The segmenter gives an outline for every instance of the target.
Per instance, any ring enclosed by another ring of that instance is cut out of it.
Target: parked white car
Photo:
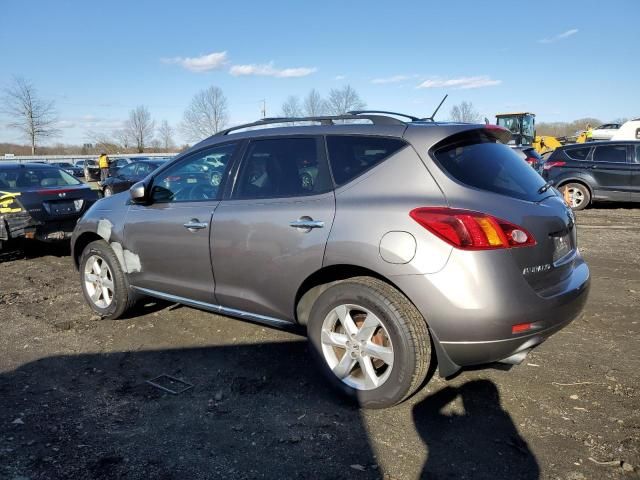
[[[604,124],[599,126],[592,131],[592,136],[593,140],[610,140],[615,134],[619,129],[621,125],[614,123]]]
[[[632,120],[625,122],[616,132],[611,138],[611,140],[640,140],[640,117]]]

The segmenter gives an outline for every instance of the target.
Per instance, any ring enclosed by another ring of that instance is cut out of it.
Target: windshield
[[[72,176],[62,170],[55,168],[13,168],[15,169],[0,170],[0,188],[11,190],[21,190],[35,188],[60,187],[79,185],[82,183]]]
[[[525,162],[509,147],[496,141],[492,136],[482,131],[472,131],[456,135],[446,140],[444,145],[435,149],[435,158],[444,170],[457,181],[472,187],[520,199],[532,201],[537,201],[542,197],[538,191],[545,183],[541,176]]]

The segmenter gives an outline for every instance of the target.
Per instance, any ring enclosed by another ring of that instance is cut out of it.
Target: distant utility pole
[[[262,101],[262,105],[261,112],[263,120],[265,117],[266,119],[266,99],[263,99]]]

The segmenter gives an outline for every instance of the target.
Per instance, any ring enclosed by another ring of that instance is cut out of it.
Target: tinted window
[[[158,168],[159,164],[144,162],[140,162],[137,164],[136,175],[141,176],[145,176],[149,174],[157,168]]]
[[[15,190],[46,187],[61,187],[74,185],[78,185],[81,183],[72,176],[62,170],[55,168],[39,168],[35,169],[25,168],[17,168],[8,170],[0,170],[0,184],[3,188]]]
[[[446,172],[458,181],[472,187],[525,200],[537,200],[541,197],[538,191],[545,183],[541,176],[517,155],[510,147],[496,142],[494,138],[484,132],[474,132],[456,135],[446,141],[444,145],[436,149],[434,154],[437,161]]]
[[[636,163],[640,163],[640,145],[637,145],[635,149],[635,161]]]
[[[243,199],[256,198],[273,198],[319,194],[331,189],[331,182],[327,166],[320,152],[320,142],[314,138],[280,138],[252,141],[249,146],[238,177],[236,189],[234,197]]]
[[[135,170],[136,166],[135,164],[130,164],[128,165],[121,167],[123,168],[118,169],[117,175],[120,176],[131,176],[135,174]]]
[[[570,157],[571,159],[576,160],[583,161],[587,159],[589,153],[591,148],[589,147],[583,147],[585,148],[566,149],[565,151],[566,155]]]
[[[627,147],[623,145],[614,145],[612,146],[600,146],[596,147],[594,153],[593,157],[595,162],[603,162],[626,163],[627,151]]]
[[[327,136],[327,144],[330,162],[334,178],[337,185],[343,185],[384,160],[404,147],[406,144],[403,140],[380,137],[362,136]]]
[[[193,154],[164,171],[154,179],[152,190],[152,197],[154,202],[177,202],[200,201],[217,199],[220,193],[220,187],[224,174],[228,170],[232,156],[236,148],[236,144],[227,144]],[[215,157],[216,161],[212,162],[211,157]]]

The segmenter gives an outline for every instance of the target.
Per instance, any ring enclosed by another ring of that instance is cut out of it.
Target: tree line
[[[108,153],[126,153],[151,151],[158,152],[172,152],[189,146],[178,147],[174,141],[178,130],[189,143],[196,143],[229,126],[229,101],[220,87],[211,86],[195,94],[183,114],[182,121],[174,129],[166,119],[159,122],[154,120],[147,106],[140,105],[131,110],[122,127],[109,132],[87,131],[86,136],[95,151],[89,152],[86,145],[81,149],[61,145],[46,148],[46,153],[94,153],[99,150]],[[42,98],[32,83],[22,77],[16,77],[4,91],[4,97],[0,105],[0,110],[9,117],[8,127],[20,132],[29,145],[31,154],[35,154],[43,142],[61,135],[55,103]],[[324,98],[317,89],[312,89],[303,97],[291,95],[282,103],[278,116],[293,118],[329,115],[343,115],[350,111],[366,109],[366,103],[352,86],[346,85],[341,88],[332,88]],[[589,125],[594,127],[603,123],[595,118],[584,118],[571,122],[537,123],[538,135],[569,136]],[[463,101],[451,108],[449,119],[457,122],[480,123],[483,119],[471,102]],[[0,144],[4,150],[22,154],[24,149],[11,144]],[[618,123],[624,123],[624,119],[619,119]]]

